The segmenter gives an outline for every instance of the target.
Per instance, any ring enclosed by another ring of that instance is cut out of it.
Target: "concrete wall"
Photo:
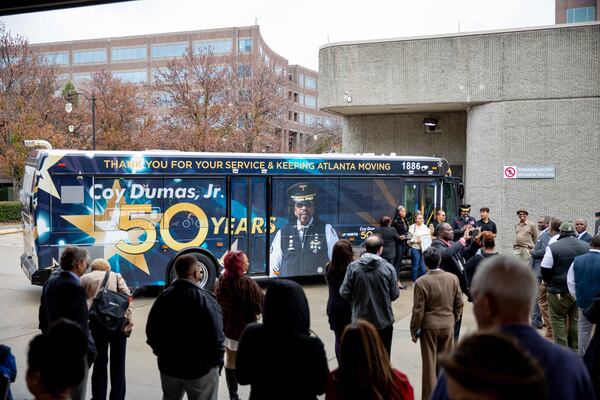
[[[384,41],[371,43],[333,44],[322,47],[319,54],[319,74],[320,82],[319,103],[321,108],[359,106],[452,103],[472,104],[495,101],[600,96],[600,24],[482,34]],[[352,105],[347,104],[342,94],[346,91],[352,95]]]
[[[399,155],[430,156],[435,155],[446,158],[450,164],[465,164],[466,156],[465,152],[467,120],[467,112],[451,112],[447,113],[419,113],[348,117],[343,132],[343,151],[348,152],[367,152],[379,154],[389,154],[394,151]],[[427,117],[437,118],[443,132],[439,134],[426,134],[422,119]]]
[[[498,223],[500,251],[510,253],[513,242],[517,208],[524,207],[530,211],[530,220],[546,213],[564,219],[585,218],[592,229],[595,211],[600,211],[600,23],[545,28],[373,42],[331,44],[320,49],[320,82],[319,103],[322,108],[332,110],[345,117],[344,151],[426,155],[437,154],[447,158],[450,164],[465,164],[466,201],[473,205],[473,215],[478,217],[478,209],[483,206],[491,207],[491,217]],[[555,179],[526,179],[504,180],[503,165],[526,165],[554,164],[556,171]],[[422,118],[438,116],[445,134],[437,136],[423,134]],[[397,108],[403,108],[411,114],[389,114]],[[352,101],[348,103],[344,91],[352,95]]]
[[[559,216],[562,220],[583,217],[588,221],[589,232],[593,229],[594,213],[600,210],[600,98],[501,102],[473,107],[468,114],[466,154],[466,177],[467,199],[476,210],[485,205],[490,207],[492,218],[499,222],[501,250],[509,251],[514,237],[514,225],[517,221],[516,210],[520,207],[527,208],[533,221],[540,215]],[[503,179],[501,168],[505,165],[534,165],[553,164],[556,168],[556,179]]]

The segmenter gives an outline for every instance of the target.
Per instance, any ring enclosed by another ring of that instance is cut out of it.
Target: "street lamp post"
[[[67,96],[68,103],[66,103],[65,108],[65,112],[70,113],[73,108],[71,100],[74,95],[81,95],[87,100],[91,102],[92,116],[92,150],[96,150],[96,122],[95,124],[96,116],[96,98],[93,92],[90,98],[86,94],[79,92],[70,92]]]

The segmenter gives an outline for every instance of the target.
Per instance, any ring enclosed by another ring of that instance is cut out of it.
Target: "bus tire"
[[[185,254],[189,254],[194,255],[198,261],[200,265],[201,277],[199,284],[201,288],[211,291],[213,288],[216,280],[217,272],[216,266],[211,258],[204,254],[195,252]],[[176,278],[176,274],[174,266],[177,259],[171,264],[168,276],[169,280],[168,283],[170,286]]]

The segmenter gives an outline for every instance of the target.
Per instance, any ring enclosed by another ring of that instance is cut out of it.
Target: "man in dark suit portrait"
[[[588,233],[587,230],[587,222],[583,219],[580,218],[575,220],[575,229],[577,233],[578,238],[588,243],[590,243],[592,239],[593,236]]]
[[[39,311],[39,327],[43,333],[47,332],[49,327],[53,322],[63,318],[73,321],[81,327],[88,338],[89,348],[88,362],[93,361],[94,346],[88,329],[88,311],[85,292],[80,283],[80,278],[86,271],[90,262],[87,251],[82,248],[67,245],[60,257],[60,270],[52,274],[43,289]],[[72,400],[84,400],[87,386],[87,368],[83,381],[72,391]]]

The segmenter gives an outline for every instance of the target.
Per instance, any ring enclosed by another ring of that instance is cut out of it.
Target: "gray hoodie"
[[[364,253],[360,258],[349,265],[343,282],[340,288],[340,295],[351,302],[352,308],[352,321],[359,319],[364,319],[370,322],[378,329],[383,329],[393,325],[394,319],[391,303],[399,297],[396,274],[393,266],[376,254]]]

